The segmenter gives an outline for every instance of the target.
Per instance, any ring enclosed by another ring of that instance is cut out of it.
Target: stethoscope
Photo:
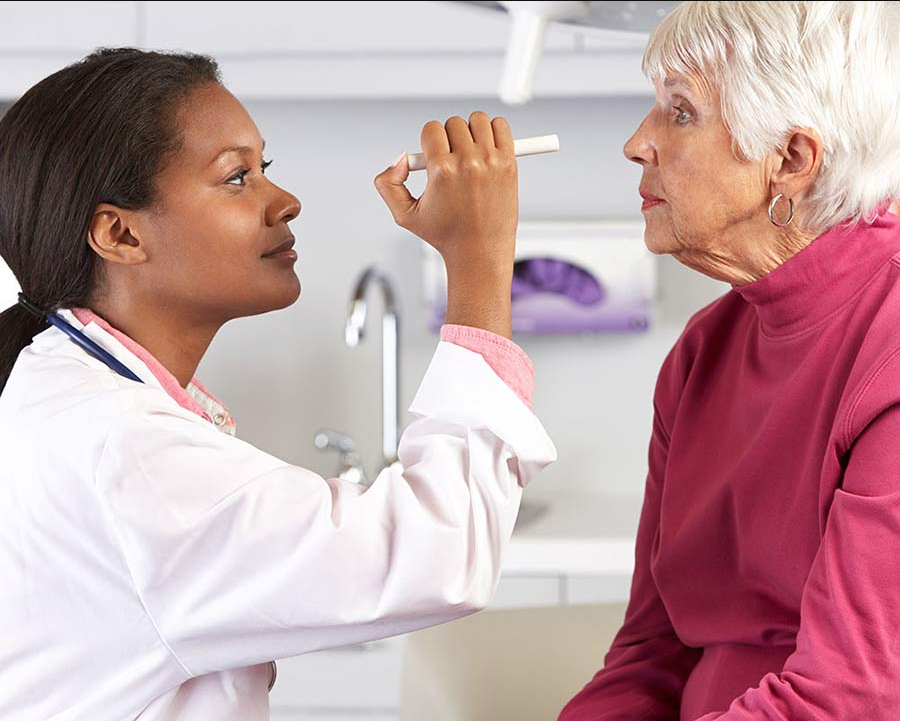
[[[44,319],[64,333],[81,348],[119,374],[131,380],[141,383],[144,382],[125,365],[82,332],[71,325],[55,312],[46,312],[30,301],[20,292],[18,296],[18,303],[24,307],[27,311],[39,319]]]

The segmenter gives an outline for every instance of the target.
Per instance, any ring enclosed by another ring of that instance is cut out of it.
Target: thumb
[[[416,203],[415,199],[404,184],[409,175],[408,155],[404,152],[395,160],[393,164],[375,177],[374,182],[377,190],[388,207],[396,223],[405,228],[405,223]]]

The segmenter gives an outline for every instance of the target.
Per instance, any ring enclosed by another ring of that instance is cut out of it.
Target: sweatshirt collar
[[[766,334],[772,336],[786,336],[812,329],[851,302],[867,284],[900,250],[900,218],[890,212],[881,212],[870,225],[864,221],[850,228],[836,226],[816,238],[808,245],[765,276],[749,283],[731,286],[744,300],[754,306]]]

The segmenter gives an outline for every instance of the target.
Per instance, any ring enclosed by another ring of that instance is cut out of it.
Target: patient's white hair
[[[719,90],[723,120],[732,135],[736,157],[757,160],[784,143],[793,127],[813,127],[820,133],[824,143],[823,161],[818,177],[803,208],[803,225],[810,231],[821,232],[841,222],[872,221],[879,207],[900,196],[900,2],[776,2],[685,2],[666,16],[654,31],[644,54],[643,71],[654,83],[675,72]]]

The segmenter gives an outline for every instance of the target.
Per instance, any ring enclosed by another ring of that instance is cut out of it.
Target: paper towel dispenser
[[[593,222],[521,222],[518,229],[512,290],[512,327],[514,332],[526,334],[556,334],[619,331],[644,331],[651,326],[656,292],[656,259],[643,242],[644,223],[628,221],[597,221]],[[443,323],[446,309],[446,274],[441,256],[429,245],[423,245],[424,261],[424,288],[430,328],[436,332]]]

